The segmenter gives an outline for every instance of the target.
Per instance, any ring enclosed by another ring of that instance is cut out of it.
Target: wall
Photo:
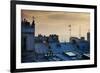
[[[10,73],[10,0],[1,0],[0,5],[0,73]],[[100,24],[99,26],[100,22],[100,19],[99,21],[100,17],[99,18],[100,14],[100,7],[99,3],[100,4],[99,0],[33,0],[36,1],[43,1],[47,2],[47,1],[49,2],[68,3],[83,4],[98,5],[98,67],[96,68],[92,68],[78,69],[65,70],[49,71],[35,72],[33,73],[45,73],[43,72],[48,73],[58,73],[56,72],[61,73],[88,73],[86,72],[91,73],[99,73],[100,71],[100,56],[99,58],[100,54],[99,52],[100,50],[100,44],[99,46],[100,40],[100,32],[99,34],[100,28],[99,30]],[[29,71],[28,73],[30,73]]]

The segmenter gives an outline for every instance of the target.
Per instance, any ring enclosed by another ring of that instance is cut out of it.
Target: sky
[[[78,37],[78,38],[82,36],[83,38],[84,36],[86,40],[87,32],[91,31],[90,30],[90,13],[84,12],[66,12],[62,11],[64,12],[58,11],[44,11],[28,10],[21,10],[21,19],[25,19],[24,18],[26,19],[31,23],[33,19],[32,17],[34,16],[35,24],[35,35],[36,37],[39,33],[40,34],[48,36],[51,34],[55,34],[59,35],[59,40],[63,42],[63,41],[67,41],[66,42],[70,40],[68,39],[72,36],[73,37]],[[68,26],[71,25],[71,27]]]

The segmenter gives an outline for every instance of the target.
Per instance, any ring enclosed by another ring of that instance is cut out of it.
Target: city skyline
[[[90,15],[89,13],[77,12],[64,12],[48,11],[42,11],[26,10],[22,10],[21,13],[21,19],[27,18],[26,19],[30,22],[32,22],[32,18],[34,15],[35,21],[35,35],[36,37],[39,33],[40,34],[48,36],[51,34],[55,34],[59,35],[59,40],[62,41],[68,41],[71,36],[79,37],[81,36],[85,37],[86,40],[87,32],[91,31],[90,30]],[[71,29],[71,33],[70,31]]]

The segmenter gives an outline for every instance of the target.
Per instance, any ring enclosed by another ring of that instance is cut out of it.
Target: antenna
[[[72,31],[71,27],[71,23],[69,26],[68,24],[69,30],[69,40],[71,36],[71,29]]]
[[[81,24],[79,24],[79,37],[81,37]]]
[[[66,30],[66,23],[65,26],[65,40],[64,41],[65,43],[67,39],[66,38],[67,37],[66,32],[67,28]]]
[[[33,21],[35,18],[33,15],[32,17]]]

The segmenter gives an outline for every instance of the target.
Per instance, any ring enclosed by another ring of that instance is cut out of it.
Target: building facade
[[[35,31],[35,26],[34,19],[31,25],[30,22],[28,22],[25,18],[21,23],[21,38],[22,50],[25,51],[25,50],[28,51],[34,51],[34,47],[35,47],[34,43]]]

